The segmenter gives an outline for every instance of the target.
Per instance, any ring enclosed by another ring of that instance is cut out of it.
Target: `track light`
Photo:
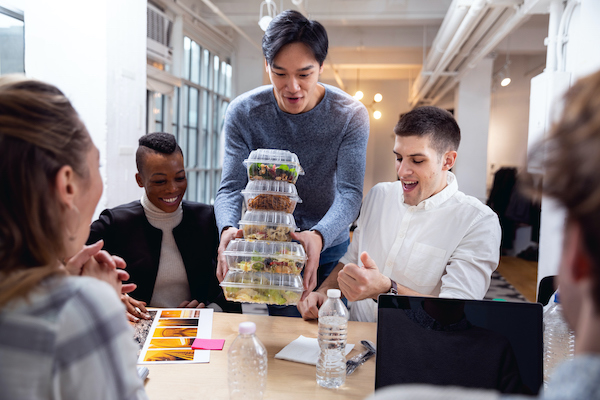
[[[377,120],[381,118],[382,117],[382,113],[380,111],[376,110],[373,113],[373,115],[374,119],[378,119]]]
[[[261,3],[260,7],[260,11],[258,24],[260,28],[264,31],[266,31],[270,23],[277,14],[276,5],[274,0],[266,0]],[[266,14],[262,13],[265,6],[266,8]]]
[[[364,93],[362,91],[358,90],[353,97],[357,100],[361,100],[364,96]]]
[[[383,97],[380,93],[376,93],[374,96],[374,102],[378,103],[382,101]]]

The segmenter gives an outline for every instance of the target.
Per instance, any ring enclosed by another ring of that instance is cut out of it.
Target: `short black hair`
[[[299,12],[294,10],[286,10],[275,17],[269,25],[262,39],[262,49],[267,63],[271,66],[277,54],[285,45],[298,42],[303,43],[311,49],[320,67],[324,63],[328,50],[328,38],[327,33],[323,25],[316,21],[308,19]]]
[[[178,145],[174,135],[163,132],[157,132],[153,133],[150,133],[141,137],[138,142],[139,146],[136,153],[136,163],[138,172],[142,173],[142,167],[148,153],[152,152],[170,155],[177,151],[183,156],[183,152],[179,145]]]
[[[457,151],[460,143],[461,138],[460,129],[456,121],[450,112],[434,106],[424,106],[416,108],[405,114],[403,114],[394,129],[395,134],[402,137],[415,136],[421,137],[430,136],[431,145],[436,151],[440,157],[447,151]]]

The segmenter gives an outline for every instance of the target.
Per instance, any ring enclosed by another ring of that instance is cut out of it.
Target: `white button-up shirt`
[[[491,275],[498,266],[501,235],[501,229],[497,215],[488,207],[475,198],[459,191],[455,175],[448,171],[447,185],[442,191],[414,206],[405,205],[401,181],[380,183],[371,189],[364,200],[352,241],[347,252],[339,261],[344,264],[351,263],[362,265],[359,256],[363,251],[367,251],[382,273],[402,285],[423,294],[449,298],[482,299],[489,288]],[[351,304],[351,319],[363,321],[376,321],[377,305],[371,298]]]

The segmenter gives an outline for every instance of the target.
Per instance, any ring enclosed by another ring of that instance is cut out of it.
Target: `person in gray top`
[[[224,122],[225,150],[221,185],[214,204],[220,239],[217,275],[221,281],[228,270],[223,253],[232,238],[243,236],[237,227],[241,216],[242,200],[241,191],[247,183],[247,174],[243,162],[253,149],[268,148],[287,150],[297,154],[305,175],[299,178],[296,184],[301,203],[297,205],[294,216],[301,231],[293,236],[304,245],[309,258],[304,271],[304,297],[321,283],[345,252],[349,242],[349,226],[356,219],[361,203],[369,125],[369,117],[365,106],[341,90],[318,82],[327,52],[328,44],[327,33],[320,23],[308,19],[296,11],[288,10],[280,14],[271,22],[264,36],[262,45],[265,58],[265,67],[272,84],[254,89],[234,99],[228,107]],[[270,306],[270,315],[299,315],[296,309],[279,312]]]

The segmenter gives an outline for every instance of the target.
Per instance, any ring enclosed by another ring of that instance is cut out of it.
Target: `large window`
[[[176,114],[182,118],[172,126],[179,128],[173,131],[184,153],[188,182],[188,188],[186,194],[186,199],[212,204],[220,183],[222,166],[220,157],[221,133],[225,111],[230,101],[232,68],[230,64],[186,36],[184,40],[184,61],[182,85],[180,92],[179,103],[174,106],[177,110]]]
[[[24,22],[23,13],[18,10],[8,8],[4,6],[0,5],[0,74],[15,73],[24,73]]]

